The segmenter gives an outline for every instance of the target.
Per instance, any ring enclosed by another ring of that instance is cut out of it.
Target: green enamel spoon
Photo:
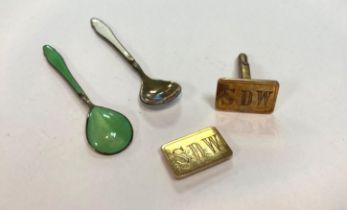
[[[133,135],[133,130],[130,121],[122,114],[116,111],[106,108],[94,105],[89,99],[88,97],[74,78],[65,63],[61,55],[52,47],[46,44],[43,48],[44,54],[47,60],[54,69],[63,77],[82,100],[89,108],[89,112],[86,124],[86,133],[88,142],[95,151],[102,154],[109,155],[118,153],[122,151],[131,143]]]
[[[108,42],[116,49],[120,52],[120,53],[134,69],[138,73],[142,80],[142,83],[140,91],[140,98],[143,103],[150,105],[155,105],[164,104],[170,102],[176,98],[181,92],[181,87],[177,82],[153,79],[146,75],[140,66],[133,57],[117,38],[109,27],[104,22],[97,18],[92,18],[91,23],[92,27],[98,35]]]

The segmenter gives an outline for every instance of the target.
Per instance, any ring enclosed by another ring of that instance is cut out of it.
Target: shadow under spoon
[[[131,143],[133,135],[133,130],[130,121],[122,114],[116,111],[103,107],[94,105],[89,99],[88,97],[74,78],[66,65],[61,55],[52,47],[48,45],[43,46],[44,55],[51,66],[63,77],[82,100],[89,108],[89,111],[86,124],[86,134],[88,142],[95,151],[102,154],[109,155],[118,153],[122,151]]]

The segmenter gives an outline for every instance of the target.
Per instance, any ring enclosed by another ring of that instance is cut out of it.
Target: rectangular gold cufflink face
[[[232,156],[232,151],[216,128],[210,127],[201,130],[189,135],[182,137],[163,145],[161,149],[164,155],[167,162],[171,168],[176,178],[182,178],[189,175],[211,166],[228,159]]]
[[[279,88],[279,84],[278,81],[270,80],[255,80],[251,79],[250,69],[248,61],[247,54],[241,53],[238,57],[238,62],[240,71],[241,79],[231,79],[225,78],[219,79],[217,86],[216,100],[215,101],[216,109],[223,111],[247,112],[258,113],[269,113],[273,112],[275,106]]]
[[[222,78],[224,79],[219,79],[217,87],[216,102],[215,102],[217,110],[228,111],[244,112],[261,113],[271,113],[274,109],[279,88],[279,84],[277,81],[269,80],[260,80],[234,79],[230,79]]]

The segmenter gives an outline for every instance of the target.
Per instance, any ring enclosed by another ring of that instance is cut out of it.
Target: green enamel
[[[115,154],[123,150],[131,143],[133,134],[132,126],[127,118],[120,113],[104,107],[94,106],[70,72],[61,55],[52,47],[48,45],[42,46],[46,58],[51,65],[69,84],[79,96],[90,108],[90,110],[87,121],[86,130],[87,138],[89,143],[97,152],[108,155]]]
[[[129,121],[125,116],[120,113],[110,109],[98,106],[94,106],[90,111],[88,117],[86,129],[87,137],[89,143],[97,152],[108,155],[115,154],[123,150],[130,144],[132,140],[133,132],[132,127]]]
[[[54,48],[48,45],[44,45],[43,48],[44,54],[46,58],[52,67],[60,74],[79,95],[85,95],[84,91],[82,89],[75,79],[74,78],[67,67],[63,58]]]

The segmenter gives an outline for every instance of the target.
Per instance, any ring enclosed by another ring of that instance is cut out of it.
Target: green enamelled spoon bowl
[[[122,114],[116,111],[110,109],[95,105],[90,101],[88,97],[74,78],[65,63],[61,55],[52,47],[46,44],[43,48],[44,54],[47,60],[54,69],[63,77],[82,100],[89,108],[89,112],[86,124],[86,134],[88,142],[95,151],[102,154],[109,155],[118,153],[122,151],[131,143],[133,135],[133,130],[130,121]]]

